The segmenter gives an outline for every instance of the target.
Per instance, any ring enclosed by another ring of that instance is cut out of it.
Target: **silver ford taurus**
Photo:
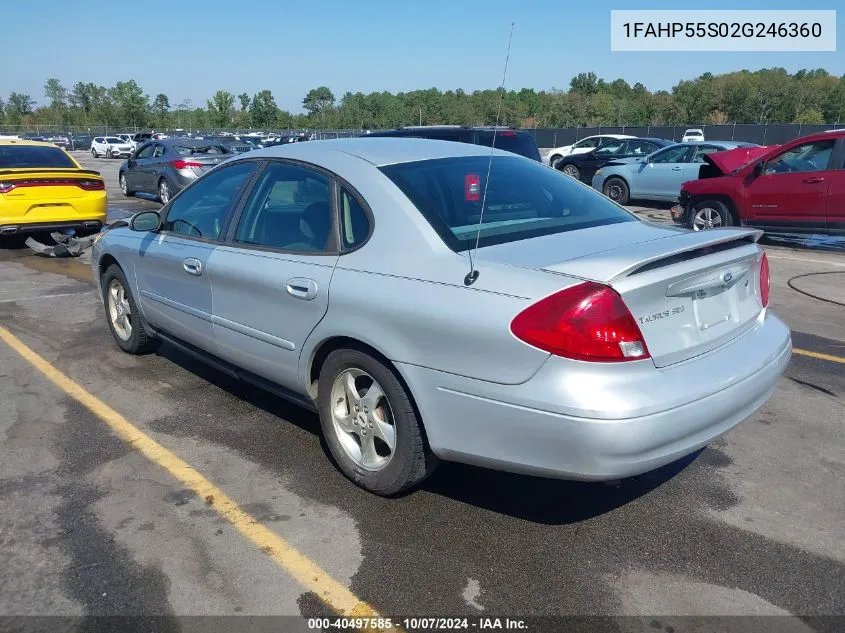
[[[791,332],[769,309],[769,267],[756,230],[735,228],[701,232],[645,223],[589,187],[526,158],[480,146],[423,139],[369,138],[290,144],[251,152],[222,163],[182,191],[158,212],[144,212],[108,228],[94,244],[92,264],[114,340],[126,353],[141,354],[166,341],[238,378],[255,383],[317,410],[330,453],[343,473],[365,489],[387,496],[417,485],[444,459],[533,474],[585,480],[617,479],[649,471],[696,451],[755,412],[771,396],[791,355]]]

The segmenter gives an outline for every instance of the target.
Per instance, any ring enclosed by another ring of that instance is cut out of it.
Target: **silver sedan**
[[[547,476],[588,480],[615,479],[646,472],[696,451],[747,418],[770,398],[791,354],[790,330],[768,309],[769,265],[758,243],[760,231],[737,228],[703,232],[647,224],[583,184],[525,158],[479,146],[423,139],[371,138],[292,144],[259,150],[233,158],[203,175],[157,212],[144,212],[108,228],[93,245],[92,266],[116,345],[132,355],[151,351],[164,341],[206,361],[227,374],[262,386],[317,411],[330,453],[344,475],[369,491],[388,496],[419,484],[442,459]]]

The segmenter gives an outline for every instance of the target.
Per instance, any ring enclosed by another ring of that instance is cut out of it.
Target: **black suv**
[[[491,147],[495,132],[495,147],[521,155],[536,161],[541,162],[539,151],[533,136],[528,132],[511,128],[479,127],[449,126],[433,126],[405,127],[395,130],[371,132],[363,137],[408,137],[434,139],[482,145]]]

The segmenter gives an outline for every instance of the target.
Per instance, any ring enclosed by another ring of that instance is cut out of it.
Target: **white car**
[[[132,145],[120,137],[114,136],[99,136],[94,138],[91,144],[91,152],[93,157],[105,157],[109,158],[122,157],[128,158],[131,154],[133,150]]]
[[[635,138],[634,136],[618,134],[603,134],[590,136],[580,140],[573,144],[551,149],[548,153],[546,163],[553,168],[563,157],[575,154],[585,153],[596,149],[605,143],[612,140]]]
[[[681,142],[689,142],[704,141],[705,137],[703,131],[700,129],[687,129],[682,137]]]
[[[133,139],[133,134],[124,133],[120,134],[115,135],[126,143],[130,145],[133,151],[137,145]]]

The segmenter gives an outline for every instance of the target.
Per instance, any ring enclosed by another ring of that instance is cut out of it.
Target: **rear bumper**
[[[97,220],[80,220],[76,221],[43,222],[35,223],[0,223],[0,237],[12,235],[42,232],[50,232],[60,230],[67,230],[71,229],[88,233],[98,232],[102,228],[103,223]]]
[[[442,458],[516,472],[580,480],[606,480],[622,478],[653,470],[700,449],[756,412],[773,393],[792,353],[790,329],[766,310],[756,326],[726,346],[679,364],[657,370],[650,360],[610,367],[551,357],[532,379],[520,385],[498,385],[408,365],[398,365],[417,401],[433,451]]]

